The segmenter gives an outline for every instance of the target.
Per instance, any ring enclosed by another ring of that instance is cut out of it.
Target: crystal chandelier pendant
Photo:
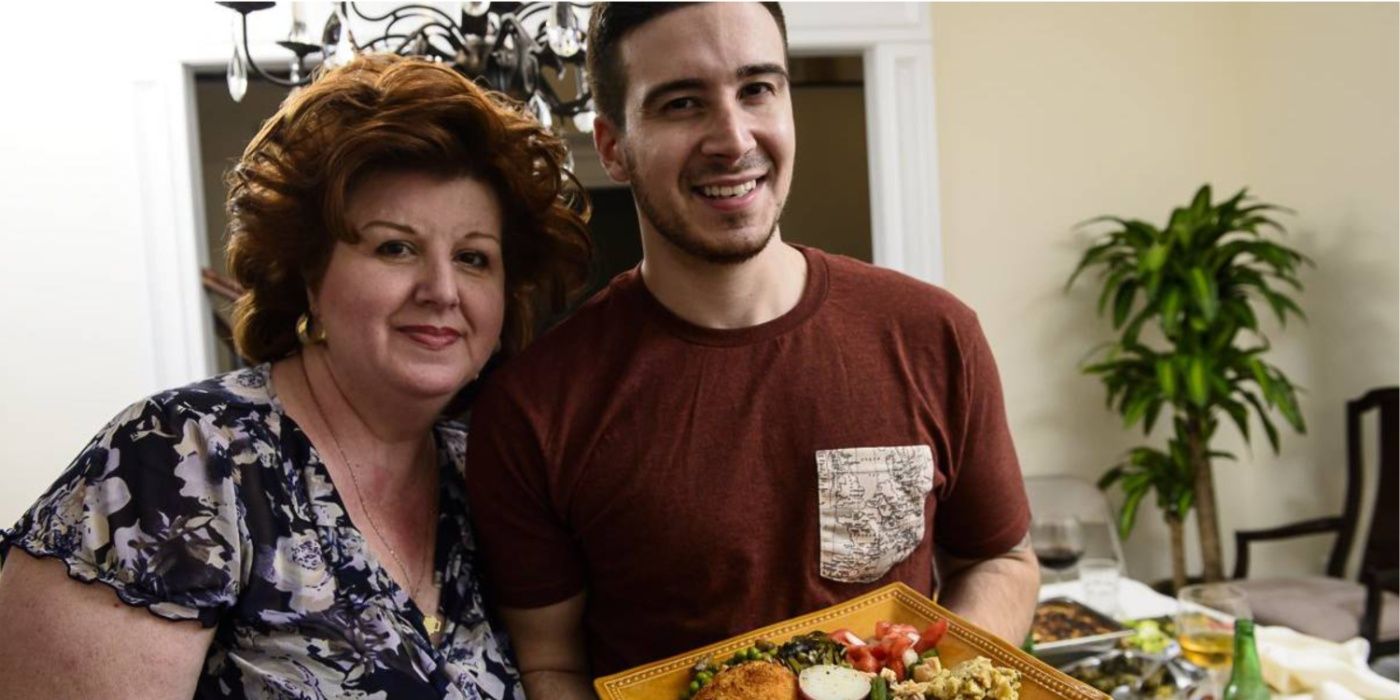
[[[234,37],[234,50],[228,66],[226,76],[229,93],[234,102],[240,102],[246,94],[248,82],[247,67],[243,51],[243,43],[239,24],[235,22]]]
[[[595,111],[591,109],[584,109],[573,116],[573,123],[576,129],[582,133],[592,133],[594,122],[596,115]]]
[[[546,39],[551,50],[561,58],[568,58],[577,54],[580,50],[583,36],[571,3],[565,2],[558,2],[551,7],[546,18]]]
[[[356,53],[352,35],[348,24],[342,24],[340,39],[337,44],[334,52],[333,57],[336,66],[345,65],[354,59]]]
[[[551,131],[553,130],[553,117],[551,108],[540,94],[536,93],[529,100],[528,105],[531,112],[545,129]]]
[[[355,46],[348,22],[343,10],[343,4],[337,4],[335,10],[328,19],[322,34],[323,50],[326,56],[324,63],[327,68],[335,68],[350,62],[355,56]]]

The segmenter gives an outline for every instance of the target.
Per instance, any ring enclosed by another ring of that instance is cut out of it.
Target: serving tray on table
[[[894,583],[844,603],[762,628],[695,650],[595,680],[594,688],[602,700],[677,700],[689,683],[692,668],[701,660],[712,655],[722,658],[761,639],[780,644],[795,636],[817,630],[826,631],[847,628],[862,634],[871,634],[880,620],[908,624],[922,629],[938,619],[949,621],[948,631],[937,647],[945,667],[980,655],[988,657],[995,665],[1013,668],[1022,673],[1021,700],[1104,700],[1106,696],[1088,685],[1073,679],[1012,645],[976,627],[938,605],[905,584]]]

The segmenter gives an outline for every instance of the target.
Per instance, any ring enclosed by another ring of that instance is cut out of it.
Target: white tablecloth
[[[1373,672],[1366,663],[1369,652],[1368,642],[1359,638],[1339,643],[1308,636],[1285,627],[1257,626],[1256,639],[1263,674],[1267,682],[1279,692],[1273,700],[1400,700],[1400,685]],[[1158,593],[1140,581],[1124,578],[1120,580],[1116,603],[1111,611],[1103,601],[1090,601],[1078,581],[1059,582],[1043,585],[1040,591],[1040,600],[1062,596],[1069,597],[1119,619],[1132,619],[1176,614],[1176,599]]]
[[[1083,587],[1078,580],[1043,585],[1040,590],[1040,600],[1057,597],[1069,597],[1118,619],[1134,619],[1175,614],[1177,607],[1175,599],[1157,592],[1144,583],[1132,579],[1124,578],[1119,581],[1118,594],[1115,609],[1110,609],[1098,602],[1089,600],[1085,594]]]

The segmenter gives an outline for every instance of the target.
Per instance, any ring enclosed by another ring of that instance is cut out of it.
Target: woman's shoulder
[[[230,410],[276,410],[278,406],[271,385],[271,374],[270,365],[266,363],[235,370],[153,394],[139,403],[146,402],[175,411],[197,411],[201,413]]]
[[[270,379],[270,364],[261,364],[236,370],[152,394],[131,404],[113,418],[107,429],[119,429],[136,424],[154,424],[171,431],[206,433],[225,433],[232,429],[251,424],[263,425],[280,423],[281,407],[275,396]]]

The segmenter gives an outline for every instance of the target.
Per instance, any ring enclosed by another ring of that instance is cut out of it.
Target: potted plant
[[[1251,439],[1251,415],[1256,416],[1275,454],[1280,449],[1275,414],[1300,433],[1305,430],[1294,384],[1277,368],[1264,360],[1270,346],[1260,328],[1258,308],[1266,305],[1284,326],[1289,316],[1305,317],[1291,295],[1303,289],[1297,273],[1310,259],[1269,237],[1286,232],[1269,214],[1287,209],[1251,200],[1244,189],[1224,202],[1212,203],[1210,186],[1201,186],[1188,206],[1176,208],[1161,229],[1144,221],[1108,216],[1086,221],[1081,227],[1112,224],[1083,255],[1067,283],[1067,290],[1087,269],[1099,272],[1098,315],[1109,317],[1118,337],[1098,347],[1081,371],[1099,377],[1107,391],[1107,404],[1122,417],[1126,428],[1139,425],[1148,436],[1161,416],[1170,415],[1173,431],[1165,450],[1145,445],[1132,450],[1100,478],[1099,488],[1121,487],[1126,498],[1118,514],[1118,527],[1124,538],[1132,530],[1141,501],[1154,491],[1172,534],[1173,581],[1179,586],[1185,581],[1182,524],[1193,507],[1197,512],[1205,581],[1224,579],[1211,460],[1234,457],[1209,447],[1222,417],[1230,419],[1248,443]]]

